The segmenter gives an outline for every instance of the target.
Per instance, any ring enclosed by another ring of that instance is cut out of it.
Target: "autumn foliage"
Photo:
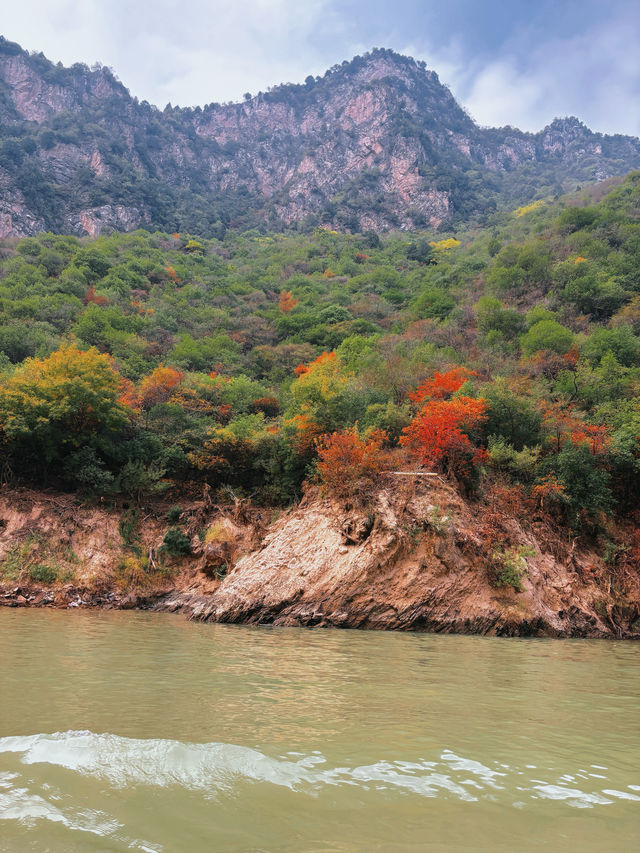
[[[422,407],[409,425],[404,428],[400,441],[421,464],[451,475],[462,481],[468,481],[476,464],[484,458],[485,452],[472,443],[470,436],[486,419],[486,401],[465,396],[452,397],[468,379],[477,374],[462,367],[456,367],[444,373],[436,372],[409,396],[414,403],[423,403]]]
[[[72,345],[67,345],[43,359],[27,359],[8,377],[4,377],[0,383],[0,423],[6,437],[25,441],[37,448],[40,455],[49,461],[59,457],[66,446],[77,447],[92,440],[97,435],[117,432],[127,421],[128,413],[118,398],[121,391],[121,379],[108,356],[100,353],[94,348],[83,351]]]
[[[594,456],[602,455],[608,448],[610,441],[610,429],[605,425],[588,424],[576,415],[574,407],[560,402],[547,401],[542,408],[543,422],[548,434],[554,443],[556,452],[560,452],[561,448],[569,442],[575,446],[586,445]]]
[[[371,484],[377,480],[382,472],[394,466],[392,452],[384,446],[389,436],[382,430],[372,431],[367,437],[361,438],[355,427],[324,436],[316,441],[318,457],[317,469],[321,484],[334,495],[342,497],[359,495],[364,496]]]
[[[93,285],[88,288],[88,289],[83,300],[83,305],[95,304],[101,306],[107,305],[108,301],[106,297],[101,294],[97,294]]]
[[[531,496],[540,510],[548,510],[560,504],[565,503],[567,499],[566,490],[563,484],[554,475],[550,474],[542,478],[535,484],[531,488]]]
[[[484,453],[473,445],[468,434],[481,425],[485,418],[486,404],[483,399],[474,399],[465,396],[447,400],[431,400],[425,403],[421,410],[408,427],[404,429],[399,443],[407,447],[423,466],[431,466],[465,480],[470,475],[473,465],[483,459]]]
[[[435,370],[432,378],[427,380],[417,388],[415,392],[411,393],[408,397],[414,402],[421,402],[428,398],[432,398],[443,399],[458,391],[466,381],[472,377],[477,375],[476,372],[469,370],[464,367],[456,367],[442,374]]]
[[[297,377],[314,372],[320,372],[321,369],[330,365],[338,359],[335,351],[329,352],[325,351],[313,361],[306,364],[303,363],[298,365],[295,369],[295,373]]]
[[[294,444],[297,453],[301,456],[306,457],[311,456],[316,448],[316,442],[321,439],[322,431],[318,424],[314,421],[305,413],[293,416],[292,421],[296,429]]]
[[[291,291],[282,290],[279,301],[279,309],[284,313],[288,313],[299,304],[299,300],[293,297]]]
[[[151,408],[155,405],[167,402],[175,389],[179,386],[183,378],[183,374],[179,371],[170,367],[161,366],[157,368],[148,376],[143,379],[140,386],[139,399],[141,407],[145,409]]]
[[[269,395],[254,399],[250,406],[250,411],[255,412],[262,412],[266,417],[273,418],[279,414],[280,406],[278,399],[273,396]]]

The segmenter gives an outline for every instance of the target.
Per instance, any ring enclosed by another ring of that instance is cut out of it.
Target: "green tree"
[[[539,351],[549,350],[564,356],[571,348],[575,337],[571,331],[554,320],[541,320],[533,325],[521,339],[521,345],[524,355],[529,356]]]

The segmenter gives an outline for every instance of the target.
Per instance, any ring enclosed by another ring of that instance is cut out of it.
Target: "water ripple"
[[[639,785],[629,784],[626,791],[602,786],[598,791],[588,786],[578,787],[577,780],[607,783],[605,774],[586,773],[582,768],[546,779],[531,775],[536,766],[512,767],[497,762],[492,766],[447,750],[441,751],[436,760],[396,761],[382,760],[363,765],[329,767],[320,752],[307,755],[296,753],[274,758],[248,747],[223,743],[196,744],[164,739],[130,739],[107,733],[69,731],[64,733],[0,738],[0,754],[15,753],[22,765],[47,764],[106,781],[116,790],[144,785],[165,788],[176,786],[212,797],[234,793],[242,782],[264,783],[288,788],[293,791],[315,795],[325,786],[356,786],[368,790],[394,790],[424,797],[447,797],[470,803],[482,798],[494,800],[498,795],[507,803],[518,806],[541,799],[564,801],[569,807],[586,808],[611,804],[617,798],[640,803]],[[0,816],[10,819],[15,817],[61,821],[66,819],[60,809],[42,797],[30,795],[16,774],[4,774],[0,779]],[[102,815],[103,824],[83,828],[98,832],[109,831],[109,817]]]

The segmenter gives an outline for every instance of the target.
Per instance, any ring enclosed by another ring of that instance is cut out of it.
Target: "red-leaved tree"
[[[439,471],[451,474],[460,480],[468,480],[472,473],[474,465],[484,457],[484,451],[474,446],[470,440],[469,433],[476,429],[486,418],[486,401],[462,396],[449,400],[428,400],[415,418],[403,431],[400,441],[423,465],[435,467]]]
[[[417,388],[409,397],[414,402],[418,403],[430,398],[444,399],[449,397],[460,389],[465,382],[472,377],[478,375],[473,371],[471,371],[464,367],[456,367],[443,373],[435,371],[432,378],[428,379]]]

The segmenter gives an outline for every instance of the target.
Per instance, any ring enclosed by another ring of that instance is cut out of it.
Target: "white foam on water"
[[[640,802],[640,797],[634,794],[630,794],[626,792],[613,789],[604,789],[603,793],[617,798],[622,799]],[[628,786],[629,788],[634,787],[632,786]]]
[[[202,793],[209,797],[236,793],[241,782],[264,783],[315,796],[326,786],[355,786],[365,790],[394,790],[425,797],[451,797],[467,803],[481,799],[499,801],[501,794],[510,801],[509,791],[518,790],[517,807],[540,800],[560,801],[571,807],[590,808],[611,804],[615,800],[640,801],[640,796],[616,789],[582,790],[578,785],[584,770],[561,774],[555,779],[530,778],[528,771],[534,766],[514,767],[496,762],[491,766],[448,750],[442,751],[436,760],[398,761],[383,760],[358,766],[328,767],[326,758],[317,750],[309,754],[295,753],[273,758],[249,747],[223,743],[196,744],[164,739],[135,739],[86,731],[0,738],[0,754],[16,754],[23,765],[47,764],[105,781],[114,789],[148,786],[167,788],[174,786]],[[10,774],[0,786],[0,796],[7,798],[0,806],[4,816],[65,822],[70,817],[63,809],[41,795],[47,791],[44,785],[38,794],[30,794],[20,779]],[[114,832],[115,825],[107,816],[93,814],[78,821],[85,829],[93,819],[93,830],[99,834]],[[627,785],[627,790],[640,790],[640,786]]]
[[[71,816],[66,811],[39,795],[32,792],[25,786],[21,784],[17,773],[0,773],[0,820],[12,820],[27,824],[43,819],[63,825],[72,830],[92,833],[103,837],[111,835],[122,825],[102,812],[82,810]],[[42,786],[51,789],[50,786]]]
[[[543,799],[558,800],[566,801],[568,805],[580,808],[588,808],[597,805],[611,804],[613,801],[599,794],[586,792],[573,788],[569,788],[559,785],[541,783],[533,786],[533,790],[537,792],[538,796]]]

